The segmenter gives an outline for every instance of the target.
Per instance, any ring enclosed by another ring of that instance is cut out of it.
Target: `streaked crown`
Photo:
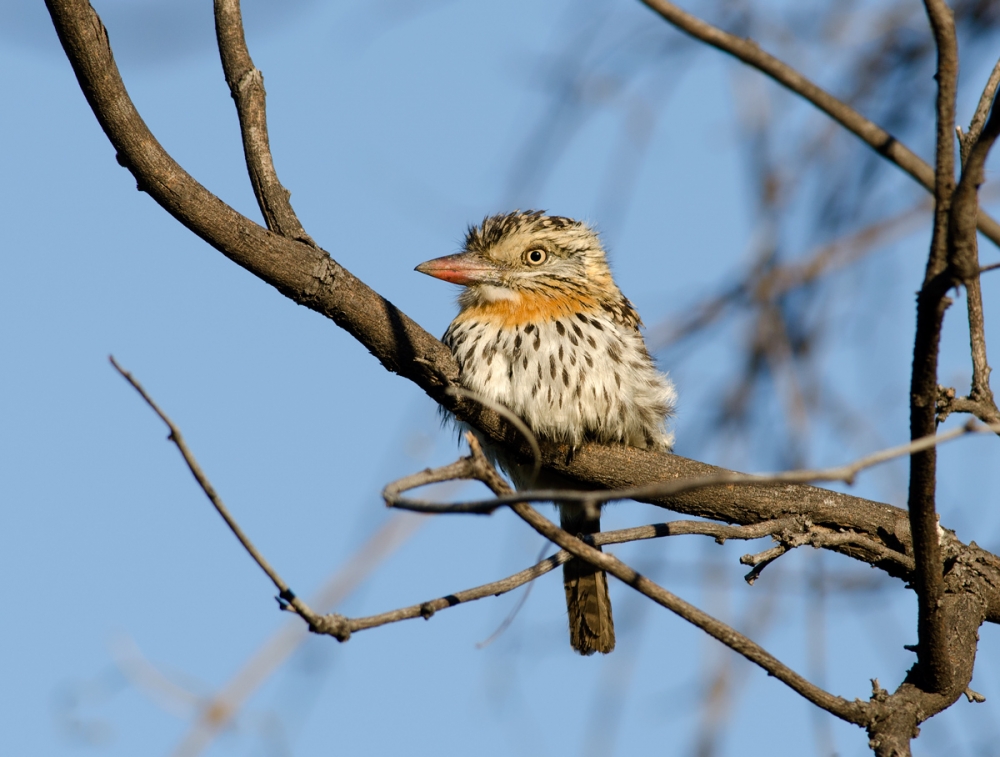
[[[433,260],[418,266],[417,270],[467,287],[460,297],[462,308],[504,299],[514,299],[521,295],[551,298],[571,297],[596,303],[617,302],[624,299],[612,278],[604,250],[596,232],[584,223],[569,218],[547,215],[539,211],[517,211],[485,218],[479,226],[469,227],[463,253]]]

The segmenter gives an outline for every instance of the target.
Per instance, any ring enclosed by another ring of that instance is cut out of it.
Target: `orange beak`
[[[478,257],[468,253],[462,253],[429,260],[417,266],[414,270],[454,284],[467,285],[491,281],[495,275],[496,269]]]

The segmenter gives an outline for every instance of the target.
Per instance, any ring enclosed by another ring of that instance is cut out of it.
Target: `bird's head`
[[[613,280],[603,248],[596,233],[584,223],[563,217],[546,215],[538,211],[515,212],[485,218],[481,225],[469,228],[462,253],[430,260],[416,267],[419,272],[466,287],[459,299],[463,308],[493,302],[543,298],[550,299],[573,297],[583,300],[599,301],[622,298]]]

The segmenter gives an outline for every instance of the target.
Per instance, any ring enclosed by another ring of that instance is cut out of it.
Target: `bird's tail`
[[[595,652],[610,653],[615,647],[614,626],[606,572],[580,559],[574,558],[563,564],[564,584],[568,613],[571,646],[582,655],[589,655]],[[573,535],[600,533],[600,516],[589,517],[583,508],[578,506],[560,506],[560,522],[563,529]]]

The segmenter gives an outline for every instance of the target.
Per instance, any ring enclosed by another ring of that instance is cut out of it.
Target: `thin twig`
[[[972,367],[972,378],[969,401],[980,409],[976,416],[993,422],[1000,419],[1000,415],[990,385],[990,368],[987,356],[977,237],[975,223],[978,211],[979,188],[985,181],[984,167],[987,158],[1000,132],[1000,113],[995,106],[991,111],[988,119],[977,132],[975,141],[967,141],[968,147],[961,178],[955,190],[949,220],[948,261],[953,277],[966,285]],[[983,94],[983,100],[989,95],[995,96],[995,85],[991,80]]]
[[[754,41],[728,33],[686,12],[667,0],[642,0],[642,2],[679,30],[756,68],[780,84],[814,105],[861,139],[881,155],[898,166],[929,190],[934,192],[935,174],[933,169],[896,138],[840,100],[834,97],[793,68],[761,49]],[[1000,246],[1000,224],[982,211],[979,216],[979,228],[987,238]]]
[[[752,294],[754,301],[774,301],[791,291],[809,285],[822,276],[851,264],[868,254],[889,239],[907,231],[919,221],[931,206],[927,200],[922,200],[908,209],[820,246],[799,259],[771,267],[756,266],[738,281],[727,286],[721,293],[712,295],[686,309],[678,324],[668,320],[647,329],[647,343],[652,353],[656,353],[699,332],[719,319],[730,307],[747,301]]]
[[[187,445],[179,429],[156,403],[131,373],[122,368],[113,356],[109,356],[110,363],[129,383],[156,414],[167,426],[170,432],[168,438],[176,445],[193,476],[216,510],[247,552],[270,579],[279,592],[279,601],[291,606],[311,627],[328,632],[323,623],[323,618],[315,613],[299,598],[292,591],[286,583],[257,549],[232,516],[203,471]]]
[[[173,752],[173,757],[194,757],[208,747],[213,739],[230,724],[243,705],[317,629],[296,620],[285,624],[259,647],[232,676],[209,697],[203,700],[199,715]],[[350,555],[310,600],[309,606],[325,614],[338,605],[360,585],[382,561],[412,535],[426,519],[416,517],[389,519],[356,550]]]
[[[561,551],[526,569],[500,580],[417,604],[372,616],[344,619],[351,633],[401,621],[421,617],[427,620],[437,612],[458,605],[492,596],[500,596],[536,579],[568,561],[572,556],[567,552]]]
[[[997,89],[1000,84],[1000,60],[998,60],[991,72],[978,103],[969,127],[968,131],[960,140],[962,150],[961,155],[963,166],[966,161],[972,145],[979,139],[996,95]]]
[[[508,408],[500,403],[470,389],[458,386],[450,386],[444,391],[451,396],[468,398],[486,407],[507,420],[520,432],[531,448],[533,459],[533,466],[529,481],[532,487],[536,481],[541,469],[541,452],[536,436],[526,423]]]
[[[254,65],[246,45],[239,0],[214,0],[214,7],[217,41],[225,77],[237,109],[248,172],[257,201],[268,228],[279,235],[314,245],[313,241],[303,228],[290,203],[290,192],[282,186],[276,174],[269,142],[266,113],[266,96],[262,74]]]
[[[530,582],[525,590],[521,595],[514,606],[508,613],[494,632],[484,640],[476,644],[476,649],[483,649],[489,646],[501,636],[511,625],[526,603],[531,594],[532,590],[535,585],[534,582]],[[540,561],[545,552],[549,547],[549,543],[544,543],[536,561]]]

